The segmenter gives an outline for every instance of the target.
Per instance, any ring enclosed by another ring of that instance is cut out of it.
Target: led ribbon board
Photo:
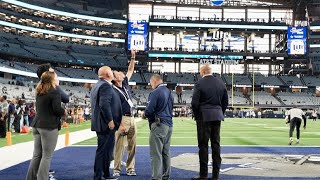
[[[148,23],[144,21],[137,21],[133,22],[129,22],[128,25],[128,48],[129,50],[132,48],[136,50],[139,50],[144,51],[148,50]]]
[[[307,31],[306,27],[288,27],[288,54],[291,55],[305,55],[307,50],[306,37],[307,39]]]
[[[243,59],[243,56],[239,56],[223,55],[210,55],[192,54],[173,54],[155,53],[150,53],[147,55],[151,58],[184,58],[201,59],[217,59],[234,60],[238,60]]]

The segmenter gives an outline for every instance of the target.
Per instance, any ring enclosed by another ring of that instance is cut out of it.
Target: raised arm
[[[128,80],[129,81],[134,71],[135,61],[135,59],[136,53],[134,49],[131,49],[131,59],[129,64],[128,69],[126,76],[127,76]]]

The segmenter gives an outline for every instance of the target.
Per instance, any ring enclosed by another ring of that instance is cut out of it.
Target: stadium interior
[[[287,130],[283,122],[278,120],[286,117],[285,112],[292,107],[298,107],[304,110],[310,119],[314,112],[320,119],[320,0],[223,0],[219,5],[217,0],[0,0],[0,87],[2,94],[7,96],[8,100],[23,99],[27,103],[35,102],[35,89],[39,80],[36,74],[39,65],[50,63],[59,77],[61,88],[70,95],[70,101],[66,107],[70,116],[79,107],[90,108],[90,90],[98,79],[97,70],[103,66],[109,66],[114,70],[126,72],[131,58],[131,49],[136,49],[134,73],[129,82],[131,88],[136,119],[142,117],[151,91],[150,78],[153,74],[159,74],[174,96],[174,113],[177,132],[173,133],[174,157],[183,151],[190,153],[195,149],[187,146],[197,144],[195,122],[191,122],[192,112],[190,107],[195,83],[201,78],[199,71],[202,64],[209,63],[213,70],[213,76],[220,78],[228,89],[229,105],[224,117],[233,120],[224,122],[222,144],[231,146],[222,148],[224,152],[269,154],[271,150],[276,154],[292,153],[294,157],[284,157],[285,163],[299,155],[307,153],[302,148],[288,149],[282,147],[283,143],[287,144]],[[58,171],[58,179],[89,179],[91,164],[93,147],[80,148],[89,145],[96,145],[96,135],[84,138],[75,133],[73,144],[79,143],[79,147],[63,148],[60,141],[58,156],[60,160],[52,163]],[[0,179],[15,180],[17,176],[24,177],[27,166],[28,159],[24,158],[4,168],[0,165]],[[310,132],[303,134],[306,139],[299,145],[310,146],[310,154],[317,154],[315,168],[320,164],[318,125],[310,125]],[[148,179],[144,167],[149,167],[148,147],[138,147],[137,162],[144,165],[137,167],[138,179]],[[147,121],[141,120],[139,127],[138,145],[148,145],[149,131]],[[264,178],[258,174],[247,176],[246,172],[240,175],[224,173],[221,179],[269,179],[273,174],[266,174]],[[79,123],[66,118],[66,122],[70,123],[69,130],[74,131],[91,128],[89,121]],[[172,174],[177,177],[189,177],[193,173],[175,167]],[[235,146],[259,145],[282,146],[258,149],[254,147],[249,151]],[[296,175],[292,169],[292,178],[289,173],[270,179],[299,179],[304,177]],[[33,140],[31,132],[26,139],[17,135],[14,144]],[[84,172],[70,173],[75,163],[81,164]],[[318,171],[309,178],[320,179]],[[0,141],[0,147],[5,146],[6,141]],[[238,160],[236,156],[227,160]],[[66,133],[64,128],[60,133]],[[74,158],[79,155],[84,158]],[[223,168],[230,168],[224,164]],[[279,172],[285,168],[278,168]],[[11,171],[17,173],[12,176]],[[238,169],[244,168],[240,165]]]
[[[214,70],[214,75],[221,78],[227,86],[230,97],[230,108],[235,109],[242,106],[254,107],[277,110],[282,107],[289,107],[297,105],[312,109],[318,107],[320,65],[319,44],[320,39],[319,30],[319,5],[314,1],[228,1],[222,6],[210,5],[210,1],[128,1],[80,1],[82,2],[52,0],[48,1],[14,1],[2,0],[0,4],[0,64],[3,70],[1,74],[2,87],[6,87],[9,92],[17,83],[22,92],[28,92],[26,98],[32,100],[36,80],[26,74],[35,72],[38,65],[44,63],[52,63],[60,78],[70,78],[62,83],[69,88],[75,100],[87,101],[89,91],[87,81],[97,79],[96,71],[99,66],[107,65],[114,69],[126,71],[130,54],[127,45],[127,22],[132,21],[143,21],[149,24],[147,35],[146,50],[138,52],[135,73],[130,81],[135,101],[140,108],[146,104],[147,95],[151,90],[148,84],[151,73],[160,73],[167,84],[174,92],[178,86],[182,94],[182,99],[174,101],[177,107],[190,105],[193,85],[200,77],[198,72],[201,62],[211,62]],[[306,41],[306,52],[299,54],[289,54],[288,49],[288,26],[307,26],[309,37]],[[21,97],[20,91],[15,91],[8,97]],[[10,73],[10,69],[14,69],[16,73]],[[73,90],[80,86],[80,91]]]

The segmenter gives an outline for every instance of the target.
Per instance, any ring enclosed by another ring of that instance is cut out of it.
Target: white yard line
[[[32,158],[34,142],[30,141],[31,142],[20,143],[15,145],[9,146],[7,146],[0,148],[0,157],[1,161],[0,166],[0,170],[2,170],[15,165],[31,159]],[[89,139],[96,136],[96,133],[91,131],[90,129],[87,129],[83,130],[70,133],[69,139],[70,145]],[[65,134],[61,134],[63,135],[59,135],[58,142],[55,150],[57,150],[61,149],[65,147]]]
[[[32,158],[34,142],[32,141],[28,141],[30,142],[20,143],[15,145],[9,146],[7,146],[0,148],[0,157],[1,161],[0,166],[0,170],[2,170],[15,165],[31,159]],[[71,145],[96,137],[96,133],[90,130],[91,129],[86,129],[84,130],[78,131],[70,133],[69,144]],[[63,134],[59,136],[57,144],[55,151],[61,149],[65,147],[65,134]],[[139,118],[135,118],[136,122],[142,121],[144,119]]]

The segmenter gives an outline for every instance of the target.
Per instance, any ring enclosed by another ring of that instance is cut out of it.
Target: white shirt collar
[[[104,80],[111,85],[113,85],[112,82],[105,79]]]
[[[202,77],[210,76],[214,76],[211,74],[207,74]]]

